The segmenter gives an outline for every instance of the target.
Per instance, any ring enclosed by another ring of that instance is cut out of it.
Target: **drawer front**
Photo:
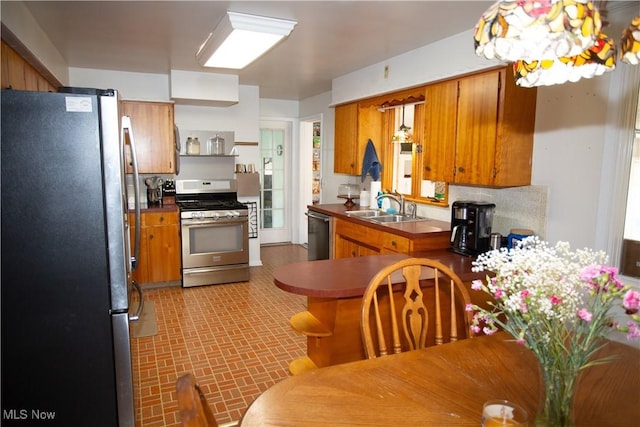
[[[144,227],[157,226],[168,225],[172,225],[179,224],[179,217],[178,210],[174,212],[163,212],[145,213],[141,215],[141,225]]]
[[[388,233],[384,233],[382,239],[382,246],[386,249],[390,250],[394,252],[403,253],[408,253],[410,244],[409,243],[409,239],[404,237]]]
[[[374,247],[380,247],[381,243],[380,236],[380,232],[372,228],[356,224],[341,220],[337,220],[335,224],[335,234],[346,236],[351,240],[364,243]]]

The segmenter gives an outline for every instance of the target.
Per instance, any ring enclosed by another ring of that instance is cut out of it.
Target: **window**
[[[384,177],[383,182],[383,187],[403,194],[407,199],[429,204],[438,204],[447,203],[448,193],[448,185],[444,182],[436,182],[422,179],[422,155],[424,130],[419,128],[424,122],[424,102],[419,102],[396,106],[385,111],[387,118],[383,121],[390,124],[384,128],[385,144],[385,158],[393,158],[391,174]],[[409,127],[413,142],[398,143],[393,141],[393,136],[401,126]]]
[[[640,107],[637,108],[635,124],[635,136],[631,156],[631,162],[627,195],[623,239],[620,266],[621,273],[627,276],[640,278]]]

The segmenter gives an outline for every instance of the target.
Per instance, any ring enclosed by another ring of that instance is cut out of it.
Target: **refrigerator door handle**
[[[134,280],[132,280],[132,285],[133,287],[139,295],[139,302],[138,307],[135,313],[129,316],[129,321],[133,322],[138,321],[142,312],[144,305],[144,297],[142,289],[138,283]]]
[[[135,215],[134,248],[134,253],[131,262],[131,267],[132,271],[135,271],[137,267],[137,262],[139,258],[141,225],[141,212],[139,194],[139,178],[137,158],[135,146],[135,142],[130,117],[128,116],[122,116],[122,137],[124,142],[125,128],[129,137],[129,143],[131,154],[131,158],[133,173]]]

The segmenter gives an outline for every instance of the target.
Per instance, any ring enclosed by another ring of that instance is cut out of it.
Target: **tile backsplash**
[[[506,188],[500,189],[449,185],[449,203],[460,200],[466,200],[495,203],[496,207],[494,214],[492,231],[507,235],[512,228],[530,229],[544,240],[546,233],[547,211],[547,205],[549,193],[549,186],[530,186]],[[419,215],[447,221],[451,220],[451,207],[441,208],[421,205],[418,211]]]

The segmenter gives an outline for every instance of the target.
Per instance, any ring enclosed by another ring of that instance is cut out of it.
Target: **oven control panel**
[[[232,219],[248,217],[248,210],[208,210],[204,211],[181,211],[181,219],[208,220],[218,220],[222,221],[228,219]]]

